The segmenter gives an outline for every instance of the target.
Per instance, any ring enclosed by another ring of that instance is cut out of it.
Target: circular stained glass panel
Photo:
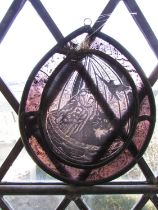
[[[154,128],[155,118],[155,106],[152,92],[148,82],[140,67],[132,56],[116,41],[107,35],[100,33],[92,40],[87,39],[91,31],[90,27],[86,26],[74,32],[64,39],[46,54],[33,70],[25,86],[21,102],[19,114],[19,118],[21,134],[24,144],[28,152],[31,156],[41,168],[54,177],[72,184],[77,184],[90,185],[104,182],[116,178],[130,169],[142,155],[150,140]]]

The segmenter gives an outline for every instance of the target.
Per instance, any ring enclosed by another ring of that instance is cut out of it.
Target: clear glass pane
[[[156,120],[155,128],[153,134],[152,138],[148,147],[144,155],[144,157],[146,161],[154,173],[156,177],[157,175],[158,177],[158,165],[157,167],[158,154],[157,150],[158,146],[158,120]],[[158,119],[158,81],[154,84],[153,88],[153,92],[155,97],[156,109],[156,119]]]
[[[12,2],[12,0],[7,0],[3,1],[0,1],[0,9],[1,7],[0,12],[0,23],[6,13],[8,9]]]
[[[16,181],[14,182],[19,181],[25,181],[35,179],[36,175],[36,166],[34,162],[32,160],[28,155],[25,150],[24,148],[12,165],[3,179],[3,181]]]
[[[5,196],[5,197],[9,202],[13,208],[13,209],[18,210],[51,210],[56,209],[62,200],[63,200],[64,196]]]
[[[74,202],[71,202],[65,210],[79,210],[79,209]]]
[[[1,92],[0,95],[0,123],[1,121],[0,130],[0,165],[1,165],[13,147],[20,135],[19,133],[18,122],[17,114],[14,111],[10,106],[2,94]]]
[[[30,73],[34,67],[45,54],[49,50],[54,46],[56,42],[51,34],[45,25],[31,5],[27,0],[27,2],[17,17],[14,22],[3,41],[1,45],[0,52],[0,72],[1,76],[7,84],[15,82],[20,85],[22,82],[25,83]]]
[[[148,0],[143,1],[145,0],[136,0],[137,3],[141,9],[144,15],[151,27],[158,39],[158,30],[157,23],[158,15],[157,10],[158,6],[158,2],[154,0],[146,1]]]
[[[128,210],[132,209],[133,206],[138,202],[141,197],[141,195],[85,195],[87,196],[82,196],[84,197],[84,201],[87,202],[88,206],[94,210],[114,210]],[[152,202],[150,201],[149,200],[145,206],[144,206],[143,210],[154,210],[156,209]]]
[[[133,167],[133,168],[126,173],[120,177],[119,176],[118,180],[122,180],[129,181],[129,180],[136,181],[141,181],[145,180],[145,178],[142,172],[137,164]]]
[[[56,179],[50,176],[37,166],[36,164],[28,154],[24,148],[18,156],[14,162],[3,179],[3,181],[19,182],[20,181],[31,181],[36,182],[40,181],[55,182],[56,180]]]
[[[137,26],[132,17],[132,15],[138,15],[136,14],[130,14],[127,9],[123,2],[120,2],[114,11],[111,15],[104,27],[102,31],[112,37],[125,47],[135,58],[136,59],[143,69],[146,75],[149,76],[149,75],[156,65],[157,63],[157,59],[144,37],[143,35]]]
[[[157,209],[151,201],[149,200],[146,205],[141,209],[143,210],[156,210]]]
[[[47,0],[42,0],[42,2],[45,6],[51,16],[63,34],[65,36],[75,30],[84,25],[84,20],[85,18],[89,18],[93,21],[91,22],[94,23],[106,5],[108,1],[108,0],[99,0],[99,4],[97,0],[90,1],[92,0],[83,0],[77,1],[69,0],[65,1],[61,0],[56,1],[54,4],[51,1]]]
[[[86,203],[87,201],[88,206],[94,210],[113,210],[128,210],[132,208],[135,203],[139,201],[140,195],[87,195],[83,197]]]

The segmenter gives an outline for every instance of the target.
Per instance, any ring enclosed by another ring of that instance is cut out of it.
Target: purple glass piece
[[[64,58],[66,56],[56,53],[50,58],[49,58],[39,70],[36,74],[34,78],[30,87],[29,92],[27,98],[25,109],[26,112],[38,111],[41,100],[42,93],[45,86],[49,77],[57,66]]]
[[[108,137],[115,129],[113,125],[113,119],[108,119],[107,110],[103,110],[90,90],[87,86],[85,82],[76,71],[71,76],[62,89],[51,102],[51,94],[49,94],[49,98],[50,104],[47,110],[45,123],[50,145],[57,156],[72,162],[83,165],[84,163],[91,164],[101,149],[107,145]],[[124,116],[133,106],[134,97],[131,84],[128,78],[118,67],[116,72],[115,70],[115,66],[109,65],[109,63],[101,58],[94,54],[87,55],[82,60],[85,69],[90,75],[94,83],[102,95],[117,119],[121,120]],[[117,153],[123,147],[126,142],[118,136],[112,143],[110,143],[102,159],[113,157],[114,153]],[[128,137],[130,129],[133,120],[132,116],[123,127]],[[76,89],[75,85],[77,80],[80,81],[80,85]],[[49,90],[45,89],[50,92]]]
[[[106,121],[105,117],[101,117],[102,110],[101,108],[87,88],[84,82],[80,85],[81,89],[77,92],[74,91],[74,96],[70,90],[74,87],[77,76],[77,73],[74,73],[55,99],[51,104],[48,110],[46,119],[50,124],[48,135],[51,135],[52,127],[56,129],[56,133],[63,139],[67,139],[66,135],[70,137],[69,142],[71,146],[78,147],[81,151],[85,150],[93,152],[98,149],[98,144],[90,142],[90,136],[92,135],[99,139],[106,134],[104,127],[104,122],[102,127],[93,127],[98,120]],[[25,143],[28,144],[31,149],[30,153],[39,165],[51,175],[70,183],[93,184],[111,180],[117,177],[128,170],[135,161],[135,157],[129,147],[122,151],[122,153],[117,156],[106,164],[94,169],[82,169],[65,164],[56,159],[52,160],[44,149],[40,142],[40,139],[32,133]],[[152,109],[150,98],[147,92],[141,97],[144,87],[144,82],[139,73],[126,56],[112,44],[98,37],[91,43],[90,48],[101,51],[109,55],[122,65],[128,72],[132,78],[136,86],[140,99],[140,105],[139,116],[136,130],[133,137],[132,142],[140,153],[145,150],[143,149],[149,141],[148,137],[152,124],[150,120]],[[119,75],[116,76],[110,68],[107,68],[107,73],[103,72],[100,69],[96,77],[95,65],[99,65],[94,62],[91,62],[91,73],[93,80],[99,87],[105,98],[110,104],[116,116],[120,118],[128,107],[133,99],[128,98],[128,93],[132,89],[127,89],[126,86],[129,86],[128,81]],[[26,97],[24,110],[28,113],[31,112],[38,111],[41,101],[42,93],[49,78],[52,74],[57,66],[65,59],[65,54],[60,53],[56,53],[46,61],[36,73],[31,83]],[[109,157],[119,150],[125,142],[118,138],[111,145],[104,156],[105,157]],[[116,93],[118,94],[113,96],[111,92],[108,88],[108,82],[115,80],[116,84],[123,84],[125,89]],[[77,37],[69,43],[69,48],[73,47],[78,48],[81,46],[88,47],[84,43],[85,33],[83,37]],[[64,153],[65,156],[69,156],[68,150],[65,151],[63,145],[55,145],[60,154]],[[125,129],[129,132],[131,120],[129,120],[125,126]],[[78,123],[76,127],[69,122],[69,117]],[[83,139],[79,146],[74,139]],[[106,85],[103,81],[102,78],[106,80]],[[96,107],[100,110],[96,113]],[[85,125],[88,129],[83,130]],[[65,114],[65,118],[61,117]]]

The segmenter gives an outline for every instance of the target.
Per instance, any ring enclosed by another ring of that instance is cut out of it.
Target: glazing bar
[[[0,168],[0,181],[1,181],[9,169],[10,167],[13,163],[21,151],[23,147],[23,144],[21,139],[19,139],[16,143],[11,151],[8,156],[3,163]]]
[[[66,209],[66,207],[70,204],[71,200],[66,197],[65,197],[56,209],[57,210],[62,210]]]
[[[23,183],[19,184],[9,184],[5,183],[7,184],[0,184],[0,195],[72,195],[83,194],[81,195],[88,194],[138,194],[154,194],[158,193],[158,185],[156,184],[132,185],[106,185],[86,186],[79,186],[59,185],[45,185],[44,183],[39,185],[29,183],[24,185]]]
[[[135,204],[131,210],[141,210],[145,205],[148,201],[149,199],[149,197],[145,195],[142,195],[141,199]]]
[[[136,15],[132,15],[132,16],[134,20],[138,26],[140,30],[144,36],[151,48],[155,54],[158,59],[158,40],[149,24],[146,19],[136,2],[135,0],[123,0],[126,6],[129,11],[129,12],[134,13],[136,13]]]
[[[1,43],[7,32],[11,26],[14,21],[16,17],[19,13],[20,11],[23,7],[26,1],[27,0],[14,0],[8,10],[1,22],[0,25],[0,43]]]
[[[6,200],[2,197],[0,199],[0,208],[3,210],[13,210],[13,209]]]
[[[40,0],[30,0],[31,3],[35,9],[38,14],[44,22],[47,27],[52,34],[56,40],[57,42],[61,40],[63,37],[62,33],[61,32],[49,14],[43,5]]]
[[[107,4],[102,12],[99,16],[95,23],[94,22],[93,28],[92,26],[93,31],[100,31],[110,16],[111,14],[112,13],[119,2],[121,0],[109,0],[108,4]]]
[[[16,113],[18,114],[19,107],[19,103],[8,87],[2,79],[0,76],[0,90],[4,96],[11,106]]]

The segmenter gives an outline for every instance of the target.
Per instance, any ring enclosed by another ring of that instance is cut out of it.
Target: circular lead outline
[[[44,57],[40,60],[31,73],[27,81],[23,92],[19,110],[19,126],[22,139],[26,149],[35,162],[47,173],[52,176],[67,183],[75,185],[81,185],[90,186],[92,185],[104,183],[110,181],[119,177],[128,171],[136,164],[139,159],[143,154],[148,145],[148,144],[153,132],[156,118],[156,110],[154,98],[149,82],[148,82],[142,69],[135,59],[122,45],[112,38],[104,33],[98,32],[97,37],[101,38],[105,41],[108,42],[124,55],[137,71],[138,74],[141,79],[143,78],[143,81],[145,85],[148,89],[147,95],[149,99],[151,116],[152,116],[152,120],[150,126],[148,134],[145,141],[145,146],[144,143],[137,155],[128,163],[125,167],[109,176],[102,178],[98,180],[83,180],[81,181],[72,179],[57,173],[42,162],[42,161],[35,153],[32,148],[28,143],[28,139],[24,128],[25,126],[21,116],[24,111],[25,113],[25,110],[26,102],[29,90],[34,78],[37,73],[47,60],[51,57],[52,53],[57,53],[59,49],[59,44],[58,44],[46,53]],[[91,28],[86,27],[82,27],[73,32],[68,36],[62,40],[61,41],[63,45],[72,39],[79,35],[83,33],[89,33],[92,31]]]
[[[82,169],[92,169],[100,167],[108,163],[114,159],[126,148],[127,148],[131,141],[134,134],[137,123],[139,102],[138,99],[137,90],[135,84],[129,74],[122,65],[108,55],[100,51],[92,49],[88,49],[90,50],[84,50],[76,51],[76,55],[74,55],[74,50],[72,54],[76,59],[77,55],[84,57],[87,55],[95,55],[102,59],[106,61],[111,68],[114,66],[118,69],[118,71],[122,73],[126,78],[130,84],[132,88],[133,92],[133,95],[135,99],[134,107],[135,107],[134,111],[135,115],[133,119],[132,120],[133,122],[130,129],[131,129],[129,136],[126,143],[116,152],[114,153],[112,157],[108,157],[96,163],[92,164],[82,164],[82,165],[76,162],[70,161],[68,154],[67,157],[69,159],[65,159],[66,155],[62,157],[57,154],[52,148],[52,144],[50,138],[49,138],[47,133],[45,124],[46,118],[47,109],[49,105],[47,105],[47,98],[48,100],[47,94],[49,90],[49,86],[51,85],[55,78],[60,72],[60,71],[64,66],[71,58],[71,54],[67,56],[67,58],[60,63],[49,78],[46,85],[43,90],[41,100],[39,111],[39,124],[42,136],[46,141],[48,144],[50,149],[55,157],[60,161],[70,166],[75,167]],[[60,138],[59,135],[58,138]]]

